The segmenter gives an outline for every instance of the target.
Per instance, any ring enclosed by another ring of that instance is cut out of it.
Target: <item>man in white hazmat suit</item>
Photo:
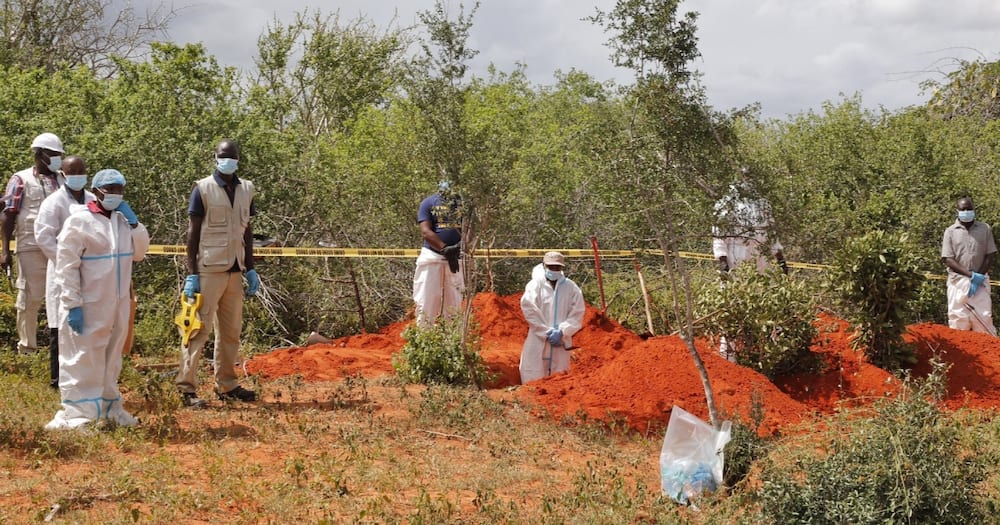
[[[563,275],[564,257],[560,252],[549,252],[544,255],[542,263],[534,267],[531,280],[526,286],[521,299],[521,309],[530,328],[523,347],[519,365],[520,378],[522,384],[570,369],[572,338],[581,329],[585,312],[585,305],[582,293],[577,284]]]
[[[62,164],[65,182],[62,188],[49,195],[41,204],[34,225],[35,237],[39,247],[48,260],[46,272],[45,294],[46,316],[49,321],[50,339],[50,386],[58,389],[58,324],[59,290],[55,283],[55,266],[58,236],[66,219],[70,214],[70,208],[74,205],[84,205],[89,202],[95,200],[95,196],[84,188],[88,180],[85,161],[80,157],[71,155],[66,157]]]
[[[61,141],[54,133],[42,133],[34,138],[31,147],[34,157],[34,165],[12,175],[6,187],[6,199],[0,221],[0,265],[9,273],[12,263],[16,263],[16,286],[18,290],[16,301],[18,343],[17,348],[19,353],[33,353],[37,351],[38,312],[45,297],[47,259],[37,244],[34,233],[34,224],[40,205],[47,196],[57,191],[62,183],[60,171],[64,149]],[[16,257],[12,258],[10,250],[10,242],[13,236],[16,242]],[[55,319],[48,319],[49,324],[55,324]]]
[[[997,249],[990,225],[975,219],[975,209],[971,198],[963,197],[957,201],[957,221],[945,230],[942,242],[941,259],[948,269],[947,292],[949,326],[954,329],[979,331],[996,335],[991,313],[991,301],[989,279],[987,274],[996,256]]]
[[[718,222],[712,229],[712,250],[714,259],[718,262],[720,274],[726,281],[730,272],[744,262],[750,261],[755,265],[758,272],[763,272],[771,266],[766,253],[772,254],[783,272],[787,274],[788,270],[781,243],[776,240],[769,242],[769,233],[773,223],[769,204],[764,198],[754,196],[748,169],[744,168],[741,171],[741,180],[730,188],[727,194],[716,202],[715,209]],[[720,339],[719,353],[732,362],[736,361],[735,350],[723,335]]]
[[[769,247],[770,254],[774,256],[780,267],[787,273],[787,268],[781,243],[777,241],[769,242],[769,231],[772,226],[770,207],[765,199],[753,196],[750,184],[744,171],[744,180],[730,188],[729,192],[715,204],[715,209],[719,223],[712,228],[712,245],[713,257],[718,261],[721,272],[728,273],[745,261],[754,261],[758,272],[762,272],[770,266],[765,248]]]
[[[115,169],[104,169],[94,175],[92,185],[96,200],[82,206],[74,206],[59,235],[55,268],[57,285],[60,289],[59,332],[61,409],[47,425],[46,429],[71,429],[102,420],[133,427],[138,421],[125,410],[117,384],[122,365],[122,345],[127,334],[130,310],[130,290],[133,261],[143,260],[149,246],[149,235],[127,203],[121,200],[126,178]]]

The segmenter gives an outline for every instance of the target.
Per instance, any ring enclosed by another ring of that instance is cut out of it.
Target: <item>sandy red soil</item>
[[[674,404],[708,420],[704,388],[686,345],[679,337],[665,336],[643,339],[588,306],[583,329],[574,337],[574,359],[571,371],[532,382],[516,391],[552,418],[583,417],[623,423],[640,432],[664,429]],[[721,358],[705,341],[696,343],[709,375],[719,410],[726,417],[737,415],[748,423],[754,398],[761,400],[765,415],[759,431],[765,434],[780,433],[814,414],[828,414],[845,405],[862,404],[897,392],[901,382],[888,372],[868,363],[862,354],[849,348],[850,327],[842,321],[823,315],[816,321],[820,332],[811,349],[827,364],[822,372],[784,377],[772,382],[759,373]],[[926,323],[910,326],[905,338],[915,346],[919,361],[912,371],[918,377],[930,372],[930,357],[936,353],[950,366],[945,404],[950,408],[965,406],[990,410],[1000,406],[1000,340],[984,334],[956,331],[941,325]],[[379,334],[354,335],[302,348],[279,349],[256,357],[247,363],[247,370],[266,379],[299,373],[305,381],[335,380],[354,373],[372,377],[393,373],[391,358],[406,344],[401,334],[409,321],[386,326]],[[519,384],[517,366],[527,327],[519,308],[520,294],[506,296],[484,293],[474,298],[474,309],[481,328],[482,360],[498,377],[489,388],[502,388]]]

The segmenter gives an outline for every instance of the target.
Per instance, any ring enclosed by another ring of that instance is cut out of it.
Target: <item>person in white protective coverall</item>
[[[948,317],[949,326],[954,329],[984,332],[996,335],[996,331],[992,321],[990,287],[988,273],[996,256],[997,249],[990,225],[975,219],[975,210],[971,197],[962,197],[957,202],[957,221],[946,229],[943,236],[941,257],[948,270],[947,287]]]
[[[50,386],[58,389],[58,326],[59,290],[55,283],[55,268],[57,245],[57,238],[62,229],[63,223],[69,217],[71,205],[83,205],[96,199],[93,193],[85,189],[88,177],[86,173],[86,162],[80,157],[71,155],[66,157],[62,164],[65,182],[62,188],[49,195],[41,204],[34,225],[35,237],[39,247],[48,260],[46,272],[46,316],[50,321],[49,329],[50,333]]]
[[[712,228],[712,246],[713,258],[718,262],[720,274],[724,282],[728,280],[730,272],[745,262],[750,261],[755,265],[758,272],[763,272],[770,267],[768,252],[773,256],[784,273],[789,273],[781,242],[769,240],[773,222],[769,204],[765,199],[755,195],[748,175],[749,171],[745,168],[741,170],[741,180],[730,188],[727,194],[715,203],[715,210],[718,222]],[[735,363],[735,350],[723,335],[720,339],[720,354]]]
[[[522,384],[570,369],[572,338],[581,329],[585,312],[585,305],[582,293],[578,285],[564,275],[564,256],[558,252],[549,252],[544,255],[542,263],[534,267],[531,279],[527,285],[521,299],[521,308],[529,327],[529,331],[523,346],[519,366],[520,378]]]
[[[59,331],[61,409],[47,425],[46,429],[72,429],[103,420],[124,426],[135,426],[138,421],[125,410],[117,384],[122,365],[122,346],[128,331],[130,308],[130,290],[133,261],[143,260],[149,246],[149,235],[128,204],[121,199],[126,180],[118,170],[104,169],[94,175],[92,185],[96,200],[84,205],[74,206],[59,235],[55,267],[56,283],[60,290]]]
[[[462,241],[460,199],[451,189],[447,180],[439,183],[439,191],[423,199],[419,206],[417,219],[423,241],[419,256],[416,262],[413,285],[413,297],[418,326],[427,327],[432,325],[440,318],[448,318],[457,313],[461,306],[464,283],[461,259],[461,245]]]
[[[712,229],[712,246],[713,256],[718,262],[720,271],[725,275],[745,261],[753,261],[760,273],[769,268],[768,251],[773,255],[781,269],[787,274],[787,264],[785,260],[781,243],[776,240],[769,242],[769,235],[773,225],[770,206],[766,200],[760,197],[754,196],[750,182],[745,178],[738,184],[731,186],[728,193],[716,203],[715,210],[718,221]]]
[[[16,285],[17,289],[16,308],[18,342],[17,347],[18,353],[33,353],[37,351],[38,313],[45,297],[47,259],[35,241],[34,224],[40,205],[47,196],[57,191],[62,183],[61,169],[64,150],[61,140],[53,133],[42,133],[34,138],[31,147],[34,157],[34,165],[12,175],[7,185],[3,212],[0,216],[0,266],[10,275],[11,264],[16,262]],[[16,258],[11,258],[10,243],[13,236],[16,242]],[[55,319],[47,319],[49,325],[55,324]]]

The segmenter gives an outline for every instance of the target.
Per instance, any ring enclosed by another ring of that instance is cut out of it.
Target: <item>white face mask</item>
[[[59,170],[62,166],[62,156],[50,156],[47,165],[48,169],[53,173]]]
[[[101,201],[101,205],[105,210],[109,211],[113,211],[117,209],[123,200],[123,196],[120,194],[105,193]]]
[[[84,188],[87,182],[87,174],[77,174],[75,175],[65,175],[65,182],[66,186],[75,191],[78,191]]]
[[[229,175],[233,174],[237,169],[238,165],[238,159],[226,158],[217,158],[217,168],[219,172],[224,174]]]

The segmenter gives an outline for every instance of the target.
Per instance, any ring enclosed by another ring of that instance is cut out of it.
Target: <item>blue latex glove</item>
[[[127,220],[129,224],[134,226],[138,224],[138,219],[136,215],[127,202],[122,201],[116,210],[122,214]]]
[[[70,327],[75,334],[81,334],[83,329],[83,316],[82,307],[74,307],[69,310],[67,319]]]
[[[250,296],[254,296],[259,291],[260,285],[260,279],[258,274],[255,269],[251,269],[246,272],[245,276],[248,284],[247,294]]]
[[[183,291],[184,295],[189,299],[194,297],[194,294],[200,292],[200,282],[198,274],[191,274],[186,277],[184,286]]]
[[[550,344],[554,346],[562,346],[562,338],[563,332],[559,329],[550,330],[547,336],[547,339]]]
[[[985,275],[977,272],[972,272],[970,288],[968,295],[968,297],[972,297],[978,290],[979,286],[983,284],[986,279]]]

